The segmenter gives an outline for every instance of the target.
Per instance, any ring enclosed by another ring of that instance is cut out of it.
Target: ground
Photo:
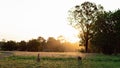
[[[8,57],[14,54],[8,51],[0,51],[0,59],[4,59],[2,58]]]
[[[113,55],[106,55],[100,54],[86,53],[88,54],[83,53],[71,52],[28,52],[12,51],[1,51],[0,54],[0,68],[120,68],[120,55],[115,56]],[[41,58],[40,62],[36,62],[37,56],[38,53],[40,54],[40,58]],[[77,58],[77,56],[81,56],[82,58],[82,59],[80,62]]]

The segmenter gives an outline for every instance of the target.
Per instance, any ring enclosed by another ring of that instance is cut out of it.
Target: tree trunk
[[[88,51],[88,39],[89,41],[88,36],[89,32],[88,28],[88,24],[87,26],[87,30],[85,38],[85,50],[86,54]]]
[[[85,44],[85,51],[87,54],[88,50],[88,39],[86,39]]]

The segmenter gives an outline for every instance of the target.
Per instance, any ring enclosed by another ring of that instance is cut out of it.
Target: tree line
[[[70,25],[71,25],[75,28],[80,32],[79,36],[81,40],[80,39],[80,44],[85,46],[85,52],[95,52],[107,54],[113,54],[113,53],[115,54],[120,53],[120,9],[117,10],[113,12],[111,11],[105,11],[103,6],[99,5],[97,5],[94,3],[86,1],[86,2],[83,3],[79,5],[74,6],[73,8],[69,10],[69,15],[68,19],[70,23]]]
[[[72,43],[65,41],[62,40],[64,39],[56,39],[53,37],[49,37],[47,40],[42,37],[38,37],[37,39],[32,39],[26,42],[27,41],[22,41],[18,42],[10,40],[11,41],[0,41],[0,50],[9,51],[35,51],[39,52],[39,51],[54,52],[63,52],[72,51],[76,51],[78,48],[76,43]],[[59,37],[62,38],[62,37],[63,36]]]
[[[120,9],[117,10],[113,12],[112,11],[106,12],[103,13],[105,14],[100,14],[98,17],[98,19],[95,23],[95,25],[93,31],[97,32],[96,33],[91,40],[92,45],[96,48],[98,49],[95,49],[99,52],[102,52],[106,54],[110,54],[114,53],[115,54],[120,53]]]

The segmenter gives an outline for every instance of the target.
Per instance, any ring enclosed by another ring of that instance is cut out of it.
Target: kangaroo
[[[78,61],[81,61],[82,59],[83,58],[79,56],[77,57]]]
[[[38,52],[37,61],[38,62],[40,62],[40,54]]]

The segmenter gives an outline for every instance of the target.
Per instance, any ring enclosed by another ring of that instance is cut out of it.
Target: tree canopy
[[[93,37],[94,33],[92,30],[93,26],[94,26],[95,22],[97,19],[98,14],[100,14],[104,13],[103,8],[101,5],[96,5],[95,3],[89,2],[85,2],[80,5],[77,5],[73,8],[69,10],[69,15],[68,20],[70,21],[70,25],[71,25],[78,30],[79,30],[80,34],[80,37],[84,43],[86,51],[87,53],[88,51],[88,45],[89,39],[91,39]]]
[[[114,12],[108,11],[110,12],[105,12],[105,13],[98,16],[98,20],[96,21],[95,26],[93,30],[94,31],[96,32],[95,36],[91,39],[92,44],[96,46],[98,49],[99,47],[99,50],[106,54],[110,54],[120,52],[120,45],[119,47],[120,43],[119,44],[120,40],[120,15],[119,17],[120,13],[120,10],[118,10]]]

